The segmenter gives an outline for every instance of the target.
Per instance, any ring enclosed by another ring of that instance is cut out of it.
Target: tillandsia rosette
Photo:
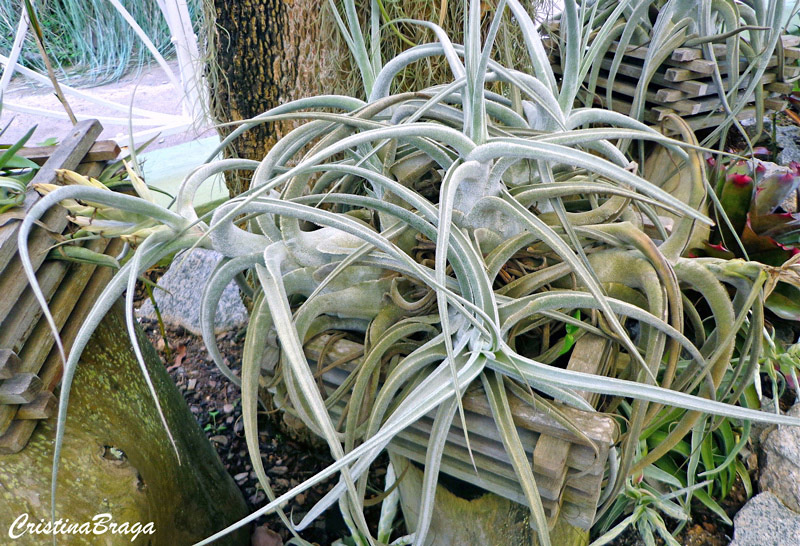
[[[800,185],[800,164],[793,161],[785,167],[755,159],[718,162],[709,157],[709,177],[720,204],[720,210],[716,212],[717,225],[703,245],[692,250],[692,256],[712,256],[725,259],[742,258],[778,268],[796,263],[800,252],[800,215],[796,211],[796,193]],[[766,307],[780,318],[792,321],[800,321],[800,289],[792,282],[778,282],[764,303]]]
[[[425,415],[433,417],[417,529],[407,542],[426,543],[442,453],[452,421],[457,418],[466,431],[461,397],[468,388],[483,391],[543,544],[549,544],[548,526],[529,460],[514,424],[508,397],[546,408],[571,427],[558,408],[569,406],[596,411],[576,390],[606,394],[603,409],[631,408],[602,499],[607,510],[628,481],[688,437],[703,434],[714,416],[799,425],[797,418],[748,409],[737,404],[752,378],[761,348],[764,287],[794,273],[750,261],[683,257],[708,224],[705,163],[693,134],[678,117],[669,118],[682,140],[674,140],[626,116],[606,110],[573,106],[583,76],[603,49],[601,40],[586,44],[586,27],[609,33],[625,11],[640,8],[632,2],[580,4],[566,1],[560,27],[567,45],[564,78],[556,80],[534,22],[518,0],[501,0],[483,29],[481,2],[468,2],[464,45],[452,43],[437,25],[425,22],[438,41],[412,47],[383,64],[379,55],[380,13],[374,5],[365,39],[351,1],[337,17],[363,79],[366,99],[329,95],[289,102],[241,124],[220,146],[257,124],[290,119],[304,122],[275,145],[263,160],[223,159],[199,167],[183,183],[171,207],[94,186],[70,175],[31,209],[20,230],[20,252],[36,293],[44,303],[29,264],[25,242],[33,224],[49,207],[66,200],[81,229],[127,237],[138,245],[97,301],[66,358],[59,408],[54,485],[72,381],[80,354],[101,318],[124,292],[130,334],[134,340],[133,296],[137,276],[164,257],[195,247],[217,249],[224,257],[204,288],[202,314],[204,338],[212,358],[231,381],[241,385],[245,433],[253,467],[271,502],[240,522],[207,539],[206,544],[268,512],[277,512],[295,534],[336,503],[358,544],[388,543],[389,536],[372,537],[363,515],[367,470],[396,434]],[[256,424],[259,384],[265,374],[274,404],[292,414],[327,443],[335,463],[279,497],[273,493],[260,456]],[[223,288],[243,275],[251,276],[253,304],[240,374],[229,369],[216,345],[213,317]],[[563,349],[588,332],[609,339],[631,364],[606,376],[564,370]],[[320,334],[352,338],[365,348],[357,365],[338,367],[343,381],[334,387],[310,367],[303,348]],[[623,151],[630,140],[651,143],[665,150],[687,180],[680,198],[648,179]],[[250,189],[200,216],[194,206],[195,191],[214,174],[252,170]],[[401,93],[390,92],[403,67],[430,56],[444,56],[454,77],[443,85]],[[504,17],[520,25],[530,63],[529,73],[494,61],[494,42]],[[339,483],[295,525],[281,510],[286,500],[338,473]],[[664,440],[645,454],[640,451],[640,434],[663,416],[665,404],[674,418]],[[666,3],[675,16],[690,17],[685,3]],[[703,304],[683,297],[687,289],[699,294]],[[690,482],[681,509],[685,510],[695,488]],[[675,218],[668,230],[662,215]]]

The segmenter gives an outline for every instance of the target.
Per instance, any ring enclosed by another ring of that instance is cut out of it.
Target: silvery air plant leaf
[[[536,25],[518,0],[500,1],[483,35],[481,2],[466,2],[465,44],[454,44],[437,29],[437,41],[413,47],[380,65],[376,39],[365,43],[352,0],[337,18],[363,77],[368,102],[333,94],[287,103],[243,124],[244,128],[301,113],[304,122],[275,145],[263,160],[220,160],[198,169],[185,181],[171,210],[139,197],[118,194],[71,174],[61,175],[65,186],[40,188],[48,194],[30,210],[20,229],[20,252],[34,290],[46,310],[27,252],[27,237],[34,223],[53,205],[63,202],[84,231],[123,238],[138,246],[99,298],[67,356],[60,400],[53,481],[55,485],[71,384],[82,350],[104,314],[126,289],[129,329],[133,338],[132,289],[137,277],[151,265],[183,248],[213,248],[225,257],[205,286],[202,312],[204,337],[211,356],[230,380],[241,384],[245,432],[252,463],[270,503],[203,542],[207,544],[266,513],[278,511],[295,534],[336,503],[357,544],[377,544],[364,518],[367,470],[395,436],[425,415],[433,418],[417,533],[400,541],[425,545],[445,440],[454,418],[467,430],[461,396],[468,388],[484,391],[542,544],[550,544],[547,523],[530,464],[513,423],[509,396],[549,405],[556,416],[565,405],[595,411],[576,391],[605,394],[608,402],[631,399],[635,417],[627,422],[604,496],[608,507],[630,476],[682,441],[707,415],[797,425],[798,419],[740,407],[737,400],[754,376],[749,366],[760,347],[765,267],[751,261],[688,257],[688,243],[698,225],[709,224],[704,163],[692,131],[678,118],[669,118],[682,139],[673,140],[626,116],[596,108],[575,108],[576,94],[594,59],[606,53],[598,44],[621,29],[619,18],[632,2],[579,4],[568,0],[559,26],[568,51],[559,88]],[[261,374],[268,374],[273,404],[297,417],[326,443],[335,463],[280,496],[273,493],[259,455],[256,417]],[[227,368],[213,336],[215,306],[225,285],[247,272],[255,285],[247,290],[253,302],[240,372]],[[631,361],[624,378],[565,370],[557,361],[563,340],[586,332],[605,337]],[[682,201],[645,178],[619,145],[634,140],[666,147],[675,163],[690,172],[691,187]],[[364,345],[363,353],[336,363],[337,384],[316,377],[304,352],[325,334],[346,335]],[[251,188],[198,219],[194,206],[196,189],[216,172],[252,170]],[[394,80],[405,66],[429,56],[444,56],[455,78],[436,87],[391,95]],[[531,68],[528,73],[500,65],[494,41],[503,16],[519,24]],[[280,511],[285,501],[335,475],[340,482],[295,525]],[[637,450],[639,434],[653,422],[663,404],[680,408],[672,432],[644,458]],[[664,210],[678,219],[653,239],[640,221],[645,215],[657,223]],[[746,323],[749,353],[741,355],[735,341]],[[710,316],[696,321],[696,294],[701,294]],[[627,15],[644,21],[648,10],[637,7]],[[242,134],[237,129],[221,145]],[[694,290],[692,302],[681,291]]]

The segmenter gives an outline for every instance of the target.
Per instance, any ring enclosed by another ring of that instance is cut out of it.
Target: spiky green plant
[[[21,138],[12,145],[0,145],[0,214],[24,203],[27,185],[33,177],[39,165],[20,155],[18,153],[35,131],[34,126]],[[4,133],[8,126],[0,130],[0,137]],[[3,106],[0,102],[0,111]]]
[[[795,271],[738,260],[686,259],[683,254],[699,228],[711,222],[705,213],[706,181],[702,156],[693,135],[678,118],[672,119],[685,141],[672,140],[628,117],[605,110],[574,107],[579,84],[603,48],[586,42],[598,4],[566,2],[561,25],[565,46],[565,71],[560,85],[554,75],[535,25],[517,0],[501,0],[482,33],[480,1],[465,3],[465,44],[453,44],[434,24],[438,42],[416,46],[383,63],[379,51],[381,29],[376,1],[363,34],[352,0],[347,0],[339,22],[364,82],[366,101],[344,96],[320,96],[287,103],[243,124],[229,139],[258,123],[294,118],[307,121],[279,142],[262,161],[224,160],[211,163],[190,174],[169,210],[140,198],[91,187],[89,181],[56,189],[33,207],[20,228],[20,254],[42,305],[25,244],[33,223],[52,205],[70,199],[91,210],[74,211],[89,229],[147,235],[95,304],[65,360],[53,470],[53,499],[71,383],[80,354],[99,320],[127,288],[126,312],[134,340],[133,290],[138,274],[163,257],[193,246],[216,249],[226,257],[205,286],[202,319],[208,351],[229,379],[241,386],[245,431],[252,464],[271,502],[248,517],[203,542],[208,543],[266,513],[277,512],[295,533],[337,502],[356,543],[375,544],[363,516],[367,469],[395,435],[424,415],[435,415],[428,451],[415,545],[426,542],[443,447],[453,418],[464,420],[460,399],[466,388],[482,387],[543,545],[551,542],[531,466],[512,420],[509,395],[557,410],[564,405],[595,411],[575,390],[606,394],[610,409],[631,398],[629,419],[604,499],[609,507],[628,479],[678,445],[690,431],[704,429],[710,415],[797,425],[800,420],[739,407],[740,387],[750,381],[760,353],[764,289],[768,276],[797,283]],[[259,454],[256,413],[261,369],[271,370],[274,402],[327,442],[335,463],[279,497],[272,492]],[[256,282],[240,377],[222,359],[213,335],[214,313],[223,287],[246,271]],[[549,345],[543,332],[575,337],[586,331],[609,338],[632,362],[619,378],[562,370],[556,359],[564,343]],[[366,346],[363,360],[333,392],[322,387],[303,354],[304,342],[330,330],[357,336]],[[615,143],[623,139],[652,142],[667,148],[689,177],[685,199],[679,199],[645,179]],[[198,187],[211,175],[233,169],[253,169],[252,188],[199,219],[191,202]],[[404,66],[430,56],[444,56],[454,77],[444,85],[391,95],[392,79]],[[520,26],[532,72],[508,69],[491,58],[495,39],[505,17]],[[286,500],[338,473],[340,482],[295,526],[280,510]],[[666,405],[678,408],[669,434],[646,455],[637,451],[640,435]],[[611,32],[621,16],[639,5],[629,0],[604,14],[599,33]],[[710,312],[705,321],[682,292],[688,288],[701,294]],[[749,329],[736,366],[731,364],[737,334],[747,322]],[[658,212],[671,213],[678,219],[668,234]],[[642,217],[651,218],[658,234],[651,237],[643,230]],[[639,324],[639,334],[632,339],[622,321]],[[664,9],[687,10],[685,2],[669,2]],[[99,215],[112,221],[108,225],[90,219]]]

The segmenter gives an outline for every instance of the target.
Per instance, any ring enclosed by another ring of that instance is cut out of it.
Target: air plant
[[[367,101],[331,94],[286,103],[242,124],[221,146],[256,124],[289,119],[306,121],[277,143],[262,161],[231,159],[215,161],[196,170],[184,182],[171,208],[83,183],[66,185],[46,195],[31,209],[20,228],[20,253],[36,294],[46,308],[29,264],[25,242],[34,223],[49,207],[68,199],[96,210],[72,211],[100,235],[118,228],[91,220],[99,214],[124,217],[129,235],[148,231],[98,300],[65,359],[53,469],[53,499],[71,382],[90,333],[125,289],[128,329],[134,340],[133,297],[136,278],[151,264],[182,249],[213,248],[225,256],[203,291],[202,324],[209,353],[229,380],[241,385],[245,433],[253,467],[271,502],[246,518],[204,541],[203,545],[270,512],[278,512],[295,534],[336,503],[357,544],[376,544],[363,517],[367,469],[397,433],[427,414],[433,417],[414,544],[426,543],[443,448],[453,419],[464,421],[461,397],[467,388],[483,389],[542,543],[549,544],[548,528],[532,469],[512,418],[508,398],[595,411],[576,390],[607,394],[607,410],[631,398],[631,419],[619,447],[618,474],[609,478],[605,510],[630,478],[708,423],[708,415],[798,425],[800,419],[741,408],[739,383],[725,380],[726,374],[749,378],[760,354],[763,290],[768,278],[794,280],[794,269],[771,269],[752,261],[682,257],[697,229],[712,222],[704,212],[707,182],[701,153],[690,129],[678,118],[671,119],[683,137],[679,142],[617,112],[574,106],[579,83],[602,49],[587,43],[587,18],[594,18],[598,4],[566,2],[561,26],[567,48],[564,78],[558,85],[534,23],[517,0],[500,0],[485,33],[481,33],[481,1],[467,2],[464,45],[454,44],[437,29],[437,42],[415,46],[382,64],[378,8],[373,1],[366,40],[350,0],[339,24],[362,75]],[[273,494],[260,457],[256,424],[259,380],[268,372],[273,404],[296,417],[327,443],[335,463],[281,496]],[[580,335],[566,324],[607,338],[631,361],[619,377],[570,372],[558,366],[556,351],[543,342],[543,331]],[[223,288],[243,274],[251,275],[253,304],[240,375],[228,367],[215,344],[214,313]],[[366,346],[362,360],[335,389],[321,385],[304,355],[304,344],[322,332],[354,336]],[[690,176],[688,197],[681,200],[640,176],[640,170],[614,143],[624,139],[655,143],[669,150]],[[253,170],[251,188],[200,217],[193,206],[194,193],[211,175],[230,170]],[[446,84],[392,95],[392,81],[404,66],[429,56],[444,56],[454,77]],[[506,67],[492,59],[494,41],[504,18],[513,19],[522,31],[531,73]],[[280,511],[286,500],[338,473],[340,482],[296,525]],[[674,422],[663,441],[645,454],[638,450],[640,436],[667,405],[677,408]],[[624,1],[604,15],[599,32],[609,32],[636,3]],[[687,288],[701,293],[711,312],[705,321],[682,295]],[[737,368],[730,365],[738,332],[747,321],[751,326]],[[642,217],[654,219],[661,237],[652,237],[643,230]],[[657,212],[669,212],[678,219],[668,235]],[[640,326],[633,339],[622,321]]]
[[[716,62],[714,44],[725,44],[726,59],[742,59],[742,63],[717,62],[712,76],[720,102],[720,109],[727,117],[702,140],[705,146],[717,145],[724,150],[727,134],[733,126],[748,143],[750,138],[736,118],[749,103],[755,106],[756,133],[760,134],[763,128],[764,108],[764,86],[762,79],[791,13],[796,12],[798,3],[747,0],[743,2],[702,0],[698,2],[681,2],[653,0],[631,3],[620,13],[616,12],[617,2],[613,0],[601,0],[593,3],[586,2],[581,14],[585,27],[584,41],[607,52],[614,41],[618,44],[609,66],[599,62],[585,64],[580,71],[586,88],[579,98],[588,105],[598,98],[609,108],[613,108],[615,99],[612,93],[625,53],[630,46],[645,48],[641,72],[628,108],[630,117],[641,120],[645,112],[646,94],[658,69],[678,47],[702,47],[704,58]],[[568,62],[563,54],[566,47],[576,47],[575,40],[571,38],[558,40],[562,53],[562,62]],[[607,69],[605,92],[599,93],[597,84],[601,69]],[[783,73],[784,60],[779,60],[779,72]]]

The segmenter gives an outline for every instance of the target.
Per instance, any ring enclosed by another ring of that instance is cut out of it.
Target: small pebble
[[[210,441],[218,443],[223,445],[227,445],[228,441],[227,437],[223,435],[216,435],[211,437],[210,436]]]
[[[284,466],[273,466],[269,471],[270,474],[277,475],[285,475],[288,471],[288,467]]]
[[[232,404],[228,403],[223,405],[223,412],[226,413],[232,413],[234,409],[234,407]]]
[[[239,473],[234,476],[235,481],[239,482],[243,482],[244,481],[248,478],[249,474],[248,472],[241,472],[243,473]]]

